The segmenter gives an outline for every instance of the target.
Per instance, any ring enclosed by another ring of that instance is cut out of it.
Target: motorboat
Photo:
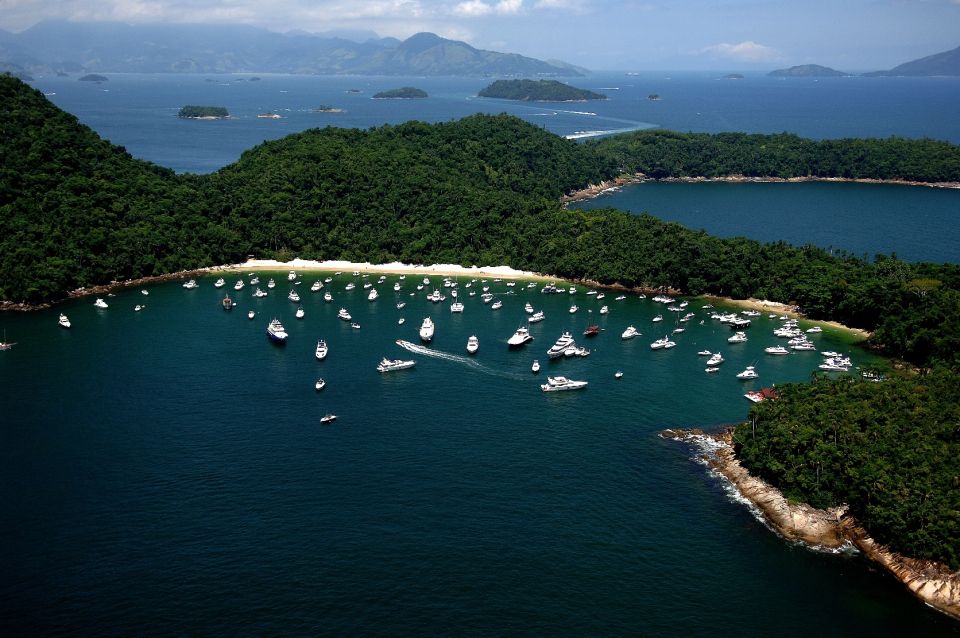
[[[704,369],[706,373],[715,373],[719,371],[719,367],[708,367]]]
[[[269,293],[257,287],[252,295],[257,298],[267,297]]]
[[[254,310],[249,310],[247,314],[249,320],[250,319],[254,319],[256,314]]]
[[[294,316],[298,319],[303,319],[303,318],[305,314],[304,310],[301,305],[299,306]]]
[[[243,280],[239,280],[234,284],[234,289],[237,291],[242,290],[245,284],[244,284]]]
[[[655,341],[650,344],[650,348],[654,350],[663,349],[668,349],[673,347],[677,344],[670,340],[668,336],[664,336],[664,337]]]
[[[720,353],[715,353],[707,360],[706,365],[709,367],[715,367],[724,362],[724,359]]]
[[[320,418],[320,423],[324,425],[329,424],[336,420],[337,416],[334,414],[327,414]]]
[[[373,285],[372,283],[368,282],[367,282],[363,284],[363,289],[370,289]]]
[[[604,299],[606,294],[601,292],[596,295],[596,299],[599,300]]]
[[[464,304],[458,301],[451,304],[450,309],[451,313],[462,313],[464,310]]]
[[[712,352],[708,350],[703,350],[698,352],[698,356],[712,356]]]
[[[576,294],[577,290],[578,289],[574,286],[570,286],[568,290],[568,292],[571,296],[572,295]]]
[[[186,289],[195,289],[199,286],[198,285],[194,279],[190,279],[181,286]]]
[[[315,389],[316,391],[320,391],[325,387],[326,383],[324,379],[320,378],[315,383]]]
[[[275,282],[272,278],[268,280],[267,287],[270,289],[274,288],[276,284],[275,283]]]
[[[484,304],[489,303],[493,300],[493,294],[491,293],[484,293],[480,296]]]
[[[819,326],[813,326],[805,331],[806,333],[811,334],[821,333],[823,329]]]
[[[758,373],[755,370],[754,366],[747,366],[744,370],[736,375],[737,378],[743,380],[755,379],[759,377]]]
[[[94,303],[94,306],[101,309],[105,309],[108,308],[108,304],[101,298],[97,298]]]
[[[328,303],[332,302],[333,298],[332,294],[328,291],[324,293],[324,302]]]
[[[502,308],[503,304],[501,300],[495,300],[491,306],[491,310],[497,310],[501,308]]]
[[[554,345],[549,348],[547,352],[548,357],[551,359],[557,358],[564,355],[564,352],[570,347],[575,345],[575,341],[570,332],[564,332],[557,340]]]
[[[786,355],[790,354],[789,350],[782,346],[773,346],[765,348],[765,353],[772,355]]]
[[[260,280],[258,276],[254,275],[250,280],[250,284],[252,285],[256,285],[260,283]]]
[[[390,360],[384,357],[377,366],[377,371],[382,373],[412,368],[416,365],[414,360]]]
[[[614,377],[616,379],[621,379],[623,376],[623,372],[618,370],[618,371],[615,372]]]
[[[626,299],[626,295],[617,295],[619,296],[615,297],[615,301],[621,301]]]
[[[659,322],[663,321],[663,317],[662,314],[658,314],[651,320],[654,322]]]
[[[579,308],[577,308],[579,307],[575,304],[570,306],[569,312],[572,314],[577,312]]]
[[[291,302],[298,303],[299,303],[300,299],[300,297],[296,290],[291,290],[288,294],[288,298]]]
[[[435,330],[435,326],[430,317],[426,317],[423,321],[419,331],[420,339],[425,342],[430,342],[433,338]]]
[[[466,345],[466,349],[469,354],[475,354],[479,347],[479,339],[475,336],[470,336]]]
[[[398,325],[402,325],[405,323],[405,319],[404,317],[400,317],[398,320]]]
[[[540,370],[540,364],[538,360],[534,360],[531,366],[531,369],[532,373],[537,374]]]
[[[268,325],[267,330],[267,334],[271,341],[278,343],[284,343],[288,337],[288,334],[279,319],[274,318]]]
[[[215,287],[218,288],[223,287],[225,284],[225,279],[223,278],[218,278],[214,284]]]
[[[401,290],[401,286],[399,282],[395,282],[394,286],[393,284],[393,289],[395,292],[399,292]]]
[[[294,281],[298,278],[296,272],[291,270],[288,274],[287,278],[289,282],[290,281]]]
[[[399,310],[404,308],[406,306],[406,302],[400,302],[396,304],[396,308]]]
[[[368,294],[368,301],[373,301],[377,299],[379,295],[376,289],[377,288],[371,288],[369,293]]]
[[[148,290],[144,289],[143,289],[140,291],[142,295],[147,296],[150,294]]]
[[[545,316],[544,311],[537,311],[528,318],[528,323],[535,323],[544,320]]]
[[[726,340],[730,343],[742,343],[748,340],[746,335],[743,331],[738,331],[733,335]]]
[[[317,292],[322,289],[323,285],[319,280],[313,283],[310,288],[311,292]]]
[[[634,326],[630,325],[625,329],[621,335],[621,340],[628,340],[633,338],[641,334]]]
[[[799,343],[791,344],[791,349],[798,351],[815,351],[816,349],[815,345],[809,342],[803,342]]]
[[[351,321],[352,317],[348,311],[344,308],[341,308],[338,312],[338,318],[344,321]]]
[[[349,282],[345,287],[345,291],[349,291],[353,290],[357,287],[356,286],[353,282]]]
[[[547,392],[564,391],[582,389],[588,385],[588,381],[580,381],[572,380],[562,376],[547,377],[547,383],[540,385],[542,391]]]
[[[534,309],[531,303],[527,302],[524,307],[524,309],[527,314],[531,314],[534,313]]]
[[[332,282],[333,280],[333,278],[329,276],[323,280],[325,284],[328,284]],[[341,273],[336,273],[339,274]]]
[[[605,305],[600,308],[599,314],[604,315],[609,313],[609,307]]]
[[[518,347],[523,345],[528,342],[533,340],[534,338],[529,332],[528,328],[521,326],[515,332],[508,340],[507,342],[510,347]]]
[[[236,303],[227,295],[225,295],[221,302],[222,308],[226,311],[230,311],[235,307]],[[143,309],[141,305],[137,305],[135,308],[135,311],[139,311]]]
[[[318,340],[315,352],[315,356],[317,360],[324,360],[328,353],[328,347],[325,341],[321,339],[322,340]]]
[[[676,327],[678,328],[673,329],[672,333],[675,334],[679,334],[685,332],[685,328],[681,327]]]
[[[61,327],[68,329],[71,327],[71,323],[66,315],[61,313],[59,317],[58,324]]]
[[[352,323],[351,324],[351,328],[357,330],[361,329],[361,325],[358,323],[354,322]]]
[[[588,326],[585,330],[583,334],[586,337],[592,337],[598,335],[600,331],[600,327],[595,324]]]

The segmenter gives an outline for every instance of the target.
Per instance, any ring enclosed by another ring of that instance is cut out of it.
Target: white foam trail
[[[418,344],[403,340],[396,340],[396,344],[411,352],[438,359],[459,363],[490,375],[511,379],[525,379],[527,377],[514,373],[505,372],[487,367],[481,364],[472,358],[466,356],[454,354],[432,349]]]

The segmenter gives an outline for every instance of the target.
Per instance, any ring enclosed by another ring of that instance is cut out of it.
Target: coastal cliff
[[[697,429],[667,430],[659,433],[662,438],[693,444],[699,448],[698,457],[733,486],[740,495],[756,507],[769,527],[776,533],[789,540],[803,543],[815,549],[839,549],[850,545],[873,561],[882,566],[921,600],[942,612],[960,620],[960,574],[942,563],[906,557],[876,542],[843,506],[822,510],[803,503],[789,502],[777,488],[752,475],[741,465],[734,452],[731,428],[714,434]]]

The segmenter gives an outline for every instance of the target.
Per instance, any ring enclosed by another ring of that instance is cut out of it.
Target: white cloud
[[[718,57],[748,62],[756,62],[777,60],[783,57],[777,49],[751,41],[744,41],[736,44],[722,43],[703,48],[698,53],[710,54]]]
[[[467,0],[456,5],[453,9],[453,14],[466,17],[476,17],[494,14],[501,15],[515,15],[521,13],[523,9],[523,0],[500,0],[495,3],[489,3],[482,0]]]

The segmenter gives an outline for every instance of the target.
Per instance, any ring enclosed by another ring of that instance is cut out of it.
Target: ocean
[[[692,317],[672,350],[652,351],[648,344],[679,325],[674,313],[637,296],[548,295],[487,280],[504,307],[497,311],[468,295],[462,316],[427,302],[410,275],[397,295],[388,276],[376,302],[367,302],[362,278],[343,273],[327,284],[332,304],[305,289],[318,277],[301,273],[304,319],[296,320],[284,273],[262,273],[279,285],[263,300],[229,289],[239,306],[225,313],[211,276],[190,291],[173,282],[117,292],[100,311],[85,297],[36,313],[0,315],[12,350],[0,353],[0,534],[0,619],[10,635],[324,634],[329,635],[779,635],[957,635],[960,626],[911,597],[906,589],[855,554],[824,554],[785,542],[772,533],[683,445],[657,437],[663,428],[721,426],[746,417],[746,390],[810,378],[820,354],[766,355],[777,319],[757,317],[745,345],[728,345],[729,330],[707,317],[702,301],[691,300]],[[815,137],[898,134],[960,141],[958,123],[943,103],[956,103],[958,81],[878,79],[787,83],[757,76],[731,82],[704,76],[602,76],[574,83],[611,92],[608,103],[563,109],[470,98],[486,81],[455,79],[111,75],[101,86],[62,77],[34,81],[57,104],[136,156],[185,172],[214,172],[259,142],[315,125],[377,126],[414,118],[438,122],[479,111],[516,113],[561,135],[655,125],[686,130],[788,130]],[[226,105],[235,118],[221,122],[178,121],[175,111],[187,102]],[[848,352],[861,367],[876,360],[841,332],[829,330],[814,338],[819,348]],[[544,351],[567,329],[592,352],[588,357],[548,362]],[[546,320],[531,327],[535,342],[511,351],[505,341],[526,319],[525,300],[546,312]],[[412,83],[433,96],[424,102],[373,101],[370,93]],[[584,391],[546,394],[537,387],[549,373],[590,381]],[[402,349],[395,340],[417,341],[417,327],[428,314],[438,323],[430,349]],[[921,236],[910,258],[944,260],[938,233]],[[743,191],[740,218],[770,204],[762,186]],[[285,347],[271,344],[263,333],[271,317],[281,318],[291,335]],[[374,368],[382,357],[416,359],[415,369],[380,375]],[[707,375],[699,349],[723,352],[721,372]],[[830,246],[859,251],[891,250],[883,242],[852,247],[836,232]],[[312,354],[320,337],[330,344],[329,358],[319,363]],[[734,376],[747,365],[756,365],[760,380],[744,382]],[[336,318],[339,307],[348,307],[359,330]],[[619,334],[632,323],[643,335],[625,342]],[[346,109],[338,115],[312,112],[321,103]],[[464,352],[470,334],[481,340],[474,358]],[[592,340],[580,336],[594,322],[604,330]],[[58,313],[68,313],[74,328],[58,328]],[[906,188],[904,202],[931,191]],[[339,415],[334,425],[318,424],[326,412]],[[278,121],[255,118],[267,110],[282,114]],[[545,367],[536,377],[529,370],[534,357]],[[774,214],[764,225],[786,227]],[[798,232],[791,241],[820,241]],[[809,200],[841,192],[827,188]]]

